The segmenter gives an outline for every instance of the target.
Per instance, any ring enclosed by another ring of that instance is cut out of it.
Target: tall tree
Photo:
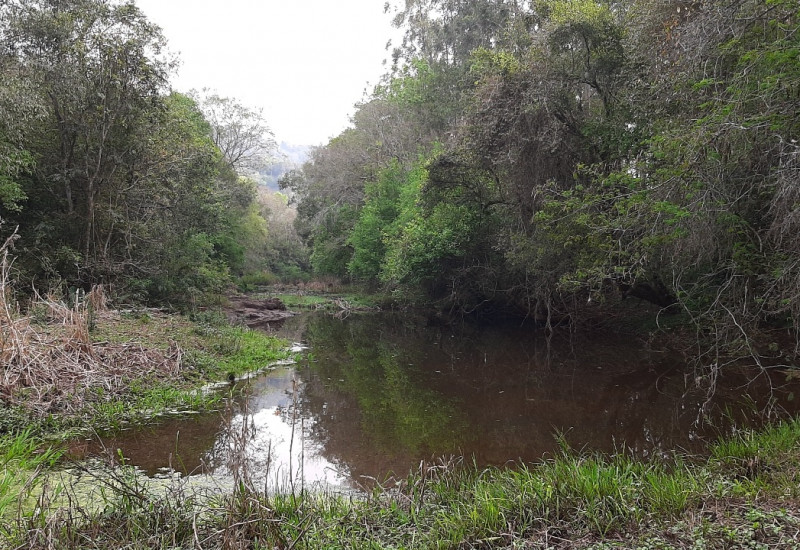
[[[129,184],[123,165],[133,162],[139,150],[137,130],[152,110],[167,82],[169,62],[159,57],[165,42],[159,28],[149,22],[132,2],[118,4],[102,0],[9,0],[0,7],[2,57],[12,60],[17,71],[32,84],[47,106],[47,117],[37,129],[38,135],[30,147],[37,158],[37,184],[57,196],[64,224],[80,228],[77,240],[85,264],[106,261],[103,244],[111,220],[101,220],[100,204],[116,189]]]
[[[210,125],[212,139],[221,152],[226,163],[239,174],[248,175],[267,167],[275,159],[277,144],[271,131],[267,125],[260,110],[254,110],[242,104],[235,99],[221,96],[205,91],[193,94]]]

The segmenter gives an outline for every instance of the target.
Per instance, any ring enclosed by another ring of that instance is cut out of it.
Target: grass
[[[203,391],[201,387],[207,383],[225,380],[262,369],[275,362],[289,357],[285,342],[264,333],[229,325],[222,315],[206,314],[192,319],[170,316],[161,316],[148,320],[147,335],[140,334],[140,338],[153,346],[173,345],[163,341],[165,333],[183,349],[187,350],[183,358],[186,368],[178,378],[162,383],[140,380],[131,385],[129,394],[125,398],[99,403],[91,409],[91,423],[97,431],[111,431],[168,414],[178,414],[183,411],[218,410],[223,396],[219,393]],[[132,323],[123,320],[119,324],[107,326],[106,330],[129,335],[134,333]],[[142,322],[139,318],[134,324]]]
[[[21,496],[34,490],[39,483],[37,475],[40,469],[53,466],[60,456],[60,451],[50,447],[43,447],[43,443],[33,435],[33,431],[29,429],[12,436],[8,435],[0,437],[0,522],[10,514],[17,511],[17,504]]]
[[[337,493],[332,491],[270,494],[255,486],[245,470],[236,469],[234,491],[210,496],[190,491],[180,479],[164,490],[153,491],[132,471],[119,466],[107,476],[106,504],[99,513],[50,509],[39,513],[58,519],[59,530],[46,530],[45,519],[6,533],[6,542],[13,547],[105,548],[190,547],[215,548],[409,548],[431,549],[492,548],[795,548],[795,535],[800,527],[800,505],[797,500],[800,424],[796,419],[757,432],[749,431],[719,441],[705,460],[688,461],[678,457],[665,461],[643,461],[624,456],[607,457],[566,451],[541,463],[508,468],[478,468],[455,459],[425,464],[395,485],[359,495]],[[729,468],[755,455],[767,466],[756,472]],[[758,487],[758,492],[741,491],[743,481],[749,488]]]
[[[307,309],[331,308],[335,307],[331,298],[317,295],[282,294],[281,294],[275,296],[285,304],[288,309]]]
[[[189,317],[152,310],[135,310],[122,313],[107,311],[95,315],[93,331],[86,331],[85,356],[76,356],[73,363],[91,365],[90,378],[76,391],[57,391],[57,385],[13,388],[14,400],[0,409],[0,433],[17,433],[29,427],[57,440],[89,430],[93,432],[110,432],[172,414],[219,408],[222,396],[218,393],[201,390],[207,383],[222,381],[264,368],[274,362],[288,357],[287,343],[263,333],[230,325],[221,312],[202,313]],[[48,346],[61,345],[61,338],[40,339],[39,348],[31,351],[31,355],[46,356]],[[34,400],[26,401],[26,395],[42,394],[41,387],[47,389],[54,398],[42,406]],[[52,329],[46,323],[36,329],[43,334]],[[135,356],[136,362],[126,359]]]
[[[278,287],[266,293],[255,294],[254,296],[262,296],[266,298],[277,298],[286,305],[287,309],[304,310],[350,311],[361,310],[359,311],[379,309],[388,303],[387,299],[383,296],[361,292],[354,288],[336,285],[333,291],[326,291],[324,286],[304,288]]]

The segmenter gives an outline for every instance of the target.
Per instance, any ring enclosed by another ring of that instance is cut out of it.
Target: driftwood
[[[228,316],[230,320],[243,323],[250,328],[269,328],[274,325],[278,325],[288,318],[294,316],[295,313],[287,310],[285,305],[277,298],[271,298],[260,300],[256,300],[251,297],[241,296],[234,296],[229,298]]]

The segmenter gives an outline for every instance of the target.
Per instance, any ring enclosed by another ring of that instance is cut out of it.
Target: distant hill
[[[306,145],[298,145],[281,142],[278,149],[278,158],[277,162],[259,173],[259,184],[263,185],[273,191],[279,191],[278,181],[286,172],[299,167],[308,159],[308,155],[312,146]]]

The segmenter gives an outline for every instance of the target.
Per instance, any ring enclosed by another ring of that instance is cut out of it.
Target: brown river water
[[[768,411],[798,413],[800,384],[777,370],[770,373],[737,368],[718,378],[713,396],[698,386],[696,376],[680,353],[652,351],[638,339],[611,335],[545,337],[540,331],[515,325],[428,326],[424,319],[388,313],[353,314],[343,320],[324,313],[306,313],[286,321],[279,334],[304,346],[295,365],[277,367],[245,383],[223,412],[171,419],[110,438],[77,446],[90,455],[104,447],[150,475],[175,472],[224,478],[230,474],[231,456],[245,457],[253,474],[280,485],[297,483],[356,488],[406,474],[425,460],[457,455],[479,466],[534,462],[558,452],[564,442],[574,449],[608,453],[627,452],[643,457],[676,453],[702,453],[708,442],[729,430],[731,425],[758,424]]]

